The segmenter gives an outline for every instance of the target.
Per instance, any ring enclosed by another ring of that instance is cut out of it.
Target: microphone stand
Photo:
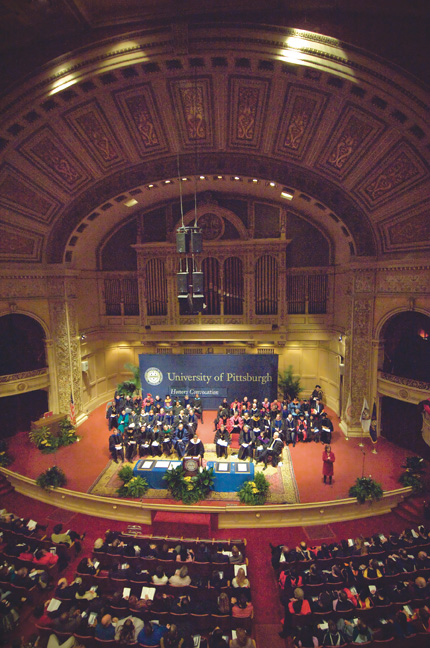
[[[362,478],[364,477],[365,465],[365,460],[366,454],[365,450],[361,447],[361,451],[363,456],[362,465]]]

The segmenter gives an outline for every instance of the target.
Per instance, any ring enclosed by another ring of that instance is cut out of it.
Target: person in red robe
[[[323,468],[323,477],[324,483],[327,483],[327,476],[329,479],[329,484],[332,484],[332,477],[334,473],[334,469],[333,465],[335,461],[335,456],[331,449],[331,445],[326,445],[322,454]]]

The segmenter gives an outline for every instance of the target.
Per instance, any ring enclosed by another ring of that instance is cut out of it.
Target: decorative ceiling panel
[[[403,211],[395,216],[391,216],[379,224],[379,228],[381,232],[384,243],[384,251],[389,252],[399,251],[406,252],[427,248],[430,242],[430,209],[427,203],[422,203],[408,210],[407,216]]]
[[[244,76],[231,76],[229,80],[229,103],[230,107],[229,116],[229,144],[232,148],[243,147],[257,149],[260,145],[264,128],[266,124],[268,97],[271,83],[266,79],[253,78]]]
[[[287,155],[298,159],[302,159],[311,143],[322,114],[326,107],[329,99],[329,93],[314,90],[302,85],[296,84],[288,86],[285,96],[284,103],[281,111],[277,130],[278,134],[274,149],[275,154]]]
[[[376,146],[378,140],[386,130],[386,126],[382,120],[378,119],[371,113],[351,104],[347,104],[328,137],[316,166],[339,178],[344,178],[359,162],[372,146]]]
[[[16,225],[14,227],[1,221],[1,228],[2,234],[0,238],[0,262],[36,262],[40,261],[43,237],[39,234],[24,229]]]
[[[429,174],[418,153],[405,141],[401,141],[382,155],[382,159],[366,174],[361,183],[355,187],[354,191],[362,200],[369,209],[374,209],[393,199],[397,199],[417,186]]]
[[[147,83],[139,85],[134,85],[128,89],[113,93],[113,97],[126,127],[133,141],[142,157],[163,153],[168,150],[167,138],[156,98],[152,89],[151,84]]]
[[[90,157],[96,162],[100,169],[105,170],[113,169],[125,163],[126,162],[123,151],[117,137],[107,120],[103,110],[98,101],[94,99],[62,114],[64,119]]]
[[[174,113],[177,121],[177,125],[182,146],[187,149],[198,147],[205,149],[214,146],[215,134],[212,79],[208,76],[203,77],[199,76],[193,79],[188,78],[175,80],[169,80],[168,84]]]
[[[83,188],[89,184],[92,178],[89,172],[81,163],[71,150],[60,138],[56,133],[46,126],[39,129],[19,146],[18,149],[23,156],[39,171],[46,175],[54,184],[59,184],[68,194]]]
[[[10,165],[5,165],[0,174],[0,205],[12,210],[32,219],[49,224],[57,213],[62,205],[56,198],[45,189],[38,186],[16,169]]]

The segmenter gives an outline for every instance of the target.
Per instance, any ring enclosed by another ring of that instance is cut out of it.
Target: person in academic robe
[[[112,432],[109,438],[109,451],[111,452],[112,458],[115,463],[118,463],[118,459],[121,459],[121,461],[124,462],[123,436],[118,429],[114,428],[113,427]]]
[[[163,406],[164,405],[163,401],[159,395],[156,395],[153,402],[152,407],[153,411],[154,409],[155,414],[158,414],[160,410]]]
[[[151,455],[154,457],[157,456],[161,456],[163,450],[162,445],[162,441],[163,437],[162,428],[161,426],[155,426],[153,432],[153,437],[151,441],[150,448]]]
[[[220,406],[216,417],[214,421],[215,432],[222,425],[227,426],[227,422],[229,417],[229,413],[226,409],[221,406]]]
[[[301,414],[296,422],[296,441],[301,441],[305,442],[307,439],[307,423],[303,415],[304,414]],[[295,445],[295,443],[292,444]]]
[[[125,454],[127,462],[132,462],[134,458],[137,453],[137,434],[134,422],[128,426],[124,432],[123,437],[125,448]]]
[[[242,430],[245,425],[248,425],[249,427],[253,427],[250,415],[248,411],[244,411],[243,413],[242,420]]]
[[[168,393],[165,397],[164,402],[164,409],[166,413],[170,412],[171,411],[173,407],[173,403],[171,398],[169,394]]]
[[[244,397],[241,403],[241,413],[242,417],[244,416],[245,412],[248,412],[249,415],[250,411],[251,405],[247,396],[244,396]]]
[[[269,412],[264,412],[264,413],[261,419],[261,426],[260,424],[261,429],[264,429],[268,431],[270,437],[271,439],[272,433],[272,424]]]
[[[108,423],[108,428],[110,432],[113,428],[117,428],[118,424],[118,414],[117,409],[115,404],[113,402],[107,410],[106,414],[106,418]]]
[[[145,397],[146,398],[143,398],[142,404],[145,411],[145,412],[149,412],[152,407],[153,403],[153,399],[151,394],[149,393],[147,393]]]
[[[259,432],[264,429],[264,426],[261,419],[260,414],[258,411],[256,413],[252,415],[250,425],[251,425],[253,429],[255,434],[258,435]]]
[[[311,407],[313,407],[313,405],[316,400],[321,401],[323,397],[323,393],[320,385],[316,385],[311,395],[310,400]]]
[[[286,442],[288,444],[293,443],[295,446],[296,438],[296,422],[291,412],[290,412],[285,420],[285,424]]]
[[[141,411],[142,405],[142,397],[138,395],[136,395],[133,400],[133,408],[134,412],[138,413]]]
[[[307,432],[309,441],[313,441],[317,443],[320,441],[320,424],[317,418],[312,414],[310,414],[308,422],[308,428]]]
[[[214,441],[216,448],[216,453],[218,458],[225,456],[226,458],[228,455],[228,447],[231,443],[231,439],[229,434],[225,426],[222,424],[217,430],[215,434]]]
[[[188,444],[190,438],[190,434],[188,429],[181,421],[175,431],[172,440],[173,446],[177,454],[179,459],[182,459],[185,455]]]
[[[162,451],[163,454],[170,456],[172,451],[173,446],[172,441],[174,430],[172,425],[165,423],[162,428],[160,435]]]
[[[297,397],[295,397],[289,404],[289,411],[294,415],[296,411],[296,410],[300,410],[300,403]]]
[[[196,393],[194,397],[193,408],[196,415],[201,421],[203,424],[203,403],[198,393]]]
[[[261,404],[261,410],[263,417],[266,413],[270,413],[271,407],[268,397],[265,397]]]
[[[329,480],[328,484],[332,484],[332,479],[334,472],[334,467],[333,465],[335,461],[335,455],[331,450],[331,446],[327,444],[324,449],[322,454],[323,468],[323,479],[324,483],[327,483],[327,476]]]
[[[307,399],[304,399],[301,404],[300,409],[301,413],[303,413],[306,419],[308,418],[311,412],[311,408],[310,403]]]
[[[333,424],[326,413],[324,411],[321,415],[320,423],[321,427],[321,432],[320,434],[321,438],[321,442],[325,444],[330,444],[333,431]]]
[[[238,434],[239,435],[242,429],[243,425],[243,420],[238,413],[236,413],[228,419],[227,424],[227,429],[230,435],[234,434]]]
[[[261,430],[256,438],[255,445],[255,460],[257,461],[270,444],[270,434],[265,430]],[[256,434],[256,430],[257,429],[253,428],[254,434]]]
[[[255,440],[255,435],[253,429],[248,425],[244,425],[240,432],[239,439],[239,443],[238,460],[244,460],[249,456],[251,463],[253,460]]]
[[[182,404],[184,410],[185,410],[189,407],[187,406],[192,406],[192,401],[189,395],[187,394],[183,397]]]
[[[281,413],[277,413],[275,418],[272,422],[271,432],[272,438],[274,433],[274,432],[278,432],[280,437],[284,441],[286,440],[285,429],[285,422],[282,418],[282,417]]]
[[[200,438],[195,434],[190,440],[187,446],[186,451],[186,456],[194,457],[198,457],[201,465],[201,459],[203,459],[205,450],[204,445]]]
[[[175,417],[174,424],[175,428],[178,428],[179,424],[182,423],[184,427],[188,428],[188,423],[189,419],[187,414],[184,409],[181,409],[177,416]]]
[[[125,408],[123,408],[118,418],[118,424],[117,428],[122,434],[128,426],[129,422],[130,414],[126,412]]]
[[[278,400],[274,400],[270,405],[270,417],[272,421],[276,418],[277,414],[281,412],[281,405],[279,401]]]
[[[166,414],[164,409],[163,406],[155,416],[155,427],[160,430],[164,424],[166,420]]]
[[[155,412],[152,407],[151,407],[149,411],[145,413],[145,421],[146,425],[152,429],[156,426],[156,416]]]
[[[239,416],[242,408],[241,404],[236,397],[233,402],[230,405],[230,411],[232,415],[238,414]]]
[[[257,463],[264,462],[265,465],[263,471],[267,468],[268,461],[272,460],[272,466],[275,467],[277,466],[282,453],[283,447],[284,446],[283,442],[280,438],[278,432],[274,432],[273,439],[267,448],[263,452],[259,457]]]
[[[153,432],[151,428],[145,424],[140,429],[138,444],[139,458],[147,456],[150,452],[151,443],[153,439]]]
[[[251,418],[252,417],[257,414],[260,415],[261,409],[258,404],[258,403],[257,399],[253,399],[250,409]]]
[[[133,411],[133,400],[130,394],[127,394],[124,399],[122,404],[122,408],[120,409],[125,409],[126,413],[129,413]]]
[[[190,408],[188,412],[188,426],[193,435],[195,434],[198,426],[198,419],[194,409]]]

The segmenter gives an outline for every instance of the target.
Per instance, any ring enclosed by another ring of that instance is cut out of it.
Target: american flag
[[[71,394],[70,403],[70,419],[72,424],[75,425],[76,423],[75,406],[72,392]]]

